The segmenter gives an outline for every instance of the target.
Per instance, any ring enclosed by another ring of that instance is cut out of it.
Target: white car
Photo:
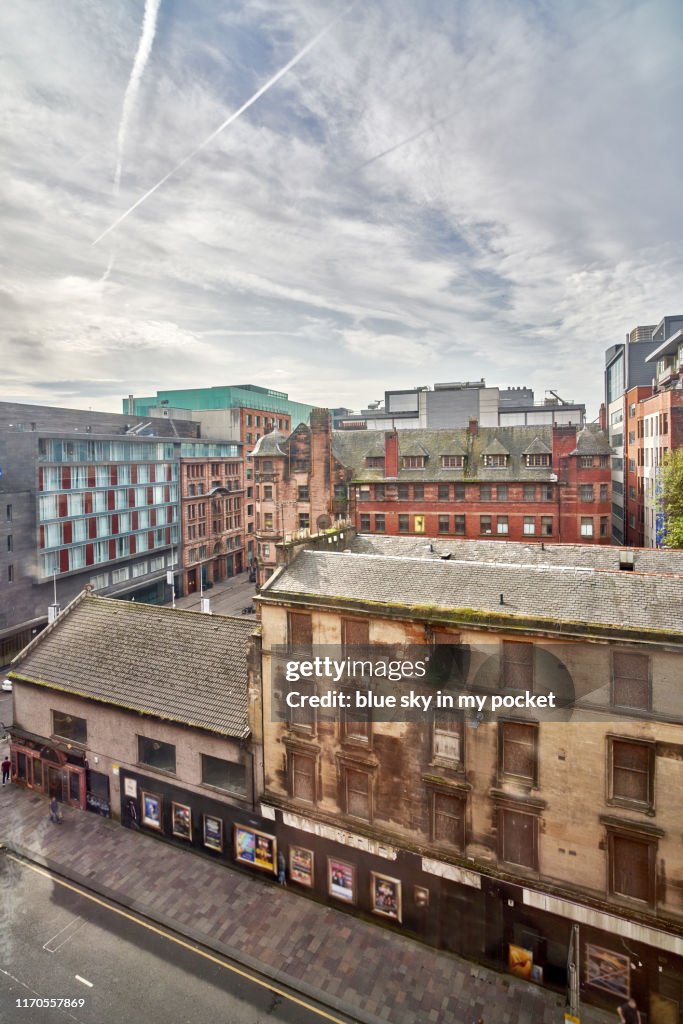
[[[7,692],[12,692],[12,681],[6,677],[2,682],[1,687],[2,691]]]

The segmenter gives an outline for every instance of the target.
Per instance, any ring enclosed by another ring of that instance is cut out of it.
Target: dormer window
[[[403,468],[412,469],[424,469],[426,460],[424,455],[404,455],[402,458],[402,464]]]
[[[460,469],[464,468],[465,457],[461,455],[443,455],[441,458],[441,464],[443,468],[453,468]]]
[[[525,465],[530,468],[543,467],[549,467],[551,464],[551,458],[550,454],[541,453],[529,454],[525,455]]]
[[[508,456],[504,454],[489,454],[483,456],[484,465],[491,468],[505,468],[507,465]]]
[[[367,456],[365,461],[366,463],[366,468],[384,470],[385,460],[383,456]]]

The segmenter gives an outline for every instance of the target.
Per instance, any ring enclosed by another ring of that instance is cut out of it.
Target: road
[[[0,852],[0,1020],[5,1024],[140,1024],[315,1024],[348,1024],[348,1019],[263,978],[148,921],[6,852]],[[76,1000],[76,1005],[47,1008],[24,1003],[47,998]]]

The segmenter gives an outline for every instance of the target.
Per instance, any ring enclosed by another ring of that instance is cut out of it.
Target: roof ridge
[[[18,664],[41,642],[52,632],[57,624],[62,622],[67,615],[78,605],[84,601],[89,596],[88,591],[84,589],[58,613],[54,620],[50,623],[33,638],[26,647],[21,650],[10,662],[11,665]]]
[[[86,599],[106,603],[114,603],[138,610],[146,609],[146,612],[139,611],[140,614],[147,614],[166,613],[190,615],[205,614],[191,609],[174,607],[166,605],[149,604],[145,602],[125,601],[118,598],[92,594],[88,594]],[[250,622],[241,616],[211,612],[207,619],[223,619],[247,624]],[[135,610],[133,614],[139,613]]]

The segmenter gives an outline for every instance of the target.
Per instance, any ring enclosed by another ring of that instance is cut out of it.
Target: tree
[[[662,463],[658,504],[664,518],[663,531],[663,542],[666,547],[675,548],[683,548],[683,448],[672,451],[666,454]]]

